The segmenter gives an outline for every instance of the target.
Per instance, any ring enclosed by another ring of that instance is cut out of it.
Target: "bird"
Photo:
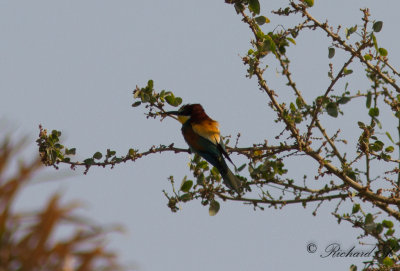
[[[225,147],[220,135],[219,123],[208,116],[200,104],[185,104],[177,111],[170,111],[165,113],[168,115],[175,115],[182,126],[181,130],[184,138],[189,147],[190,151],[198,154],[217,169],[221,175],[225,185],[229,188],[235,190],[240,196],[241,190],[241,182],[233,173],[229,168],[224,158],[233,163],[226,151]]]

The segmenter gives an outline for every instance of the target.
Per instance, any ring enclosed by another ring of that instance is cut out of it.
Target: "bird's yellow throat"
[[[180,115],[178,117],[179,122],[183,124],[190,119],[190,116],[186,116]]]

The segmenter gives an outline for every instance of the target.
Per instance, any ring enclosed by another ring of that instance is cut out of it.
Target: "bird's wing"
[[[217,146],[218,149],[232,165],[236,168],[235,164],[233,162],[230,158],[227,152],[226,151],[225,146],[222,140],[221,140]]]
[[[192,124],[192,128],[194,132],[202,137],[207,139],[216,145],[219,152],[224,156],[235,166],[229,156],[225,149],[225,147],[223,143],[224,142],[220,140],[220,135],[219,126],[218,122],[213,120],[207,120],[196,124]]]
[[[199,123],[193,123],[192,126],[193,131],[200,136],[207,139],[213,143],[217,145],[220,143],[220,136],[219,125],[217,121],[211,120],[207,120]]]

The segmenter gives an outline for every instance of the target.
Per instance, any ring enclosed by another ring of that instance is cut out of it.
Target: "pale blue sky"
[[[36,155],[35,139],[40,122],[45,128],[62,130],[65,145],[77,148],[78,158],[82,159],[109,148],[123,155],[132,147],[144,150],[153,145],[174,143],[180,147],[187,147],[180,133],[180,125],[172,120],[160,121],[146,119],[141,108],[132,109],[132,92],[136,85],[144,86],[148,79],[153,79],[157,90],[167,89],[182,97],[185,103],[201,103],[212,118],[219,120],[223,135],[242,133],[240,147],[267,140],[272,143],[278,129],[274,128],[273,116],[267,106],[267,97],[258,90],[256,81],[245,78],[246,70],[240,58],[249,48],[250,33],[232,7],[221,1],[168,0],[160,1],[93,1],[30,1],[0,0],[0,116],[31,137],[30,153]],[[346,270],[350,264],[364,259],[321,259],[318,255],[306,253],[306,244],[311,241],[323,247],[334,241],[346,248],[356,245],[355,230],[347,223],[338,226],[331,214],[332,205],[323,205],[317,217],[311,216],[312,208],[304,210],[301,206],[290,206],[278,211],[270,209],[254,212],[251,207],[236,203],[223,203],[218,216],[208,217],[208,210],[196,201],[184,205],[178,213],[171,213],[161,191],[170,189],[167,177],[172,174],[179,182],[185,174],[190,174],[187,165],[190,157],[186,154],[169,154],[165,153],[117,166],[113,169],[93,169],[84,177],[80,169],[71,177],[62,181],[34,185],[23,193],[19,207],[40,206],[52,191],[63,190],[66,200],[79,199],[87,205],[84,213],[100,223],[122,223],[128,231],[125,235],[111,235],[110,245],[119,251],[123,262],[136,264],[140,270],[308,270]],[[360,22],[360,7],[370,6],[373,17],[384,22],[383,30],[378,36],[381,45],[389,50],[390,59],[396,67],[400,61],[398,30],[398,12],[400,4],[397,0],[379,1],[338,1],[317,0],[311,12],[322,21],[327,17],[330,23],[351,26]],[[291,46],[289,53],[293,58],[294,76],[306,97],[312,97],[327,85],[327,40],[324,34],[315,35],[309,32],[298,38],[296,47]],[[272,20],[265,28],[269,32],[283,21],[269,12],[284,1],[261,1],[262,13]],[[305,161],[297,160],[298,177],[314,168]],[[279,78],[271,67],[266,76],[269,81],[279,86]],[[234,154],[232,158],[239,166],[243,160]],[[342,118],[340,125],[351,127],[354,123],[345,123]],[[365,78],[360,76],[360,86],[365,86]],[[336,128],[339,123],[333,121],[330,128]],[[52,168],[47,173],[56,174]],[[339,53],[335,61],[341,60]]]

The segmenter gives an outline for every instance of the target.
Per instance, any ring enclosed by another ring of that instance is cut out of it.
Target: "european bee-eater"
[[[228,167],[224,157],[232,162],[227,153],[224,144],[220,137],[219,125],[218,122],[210,118],[205,112],[203,108],[200,104],[188,104],[183,106],[177,111],[173,111],[167,112],[167,114],[176,115],[178,119],[182,124],[181,130],[185,140],[189,146],[190,150],[198,154],[211,164],[218,169],[223,179],[226,186],[240,194],[240,189],[241,185],[240,181],[232,172]]]

